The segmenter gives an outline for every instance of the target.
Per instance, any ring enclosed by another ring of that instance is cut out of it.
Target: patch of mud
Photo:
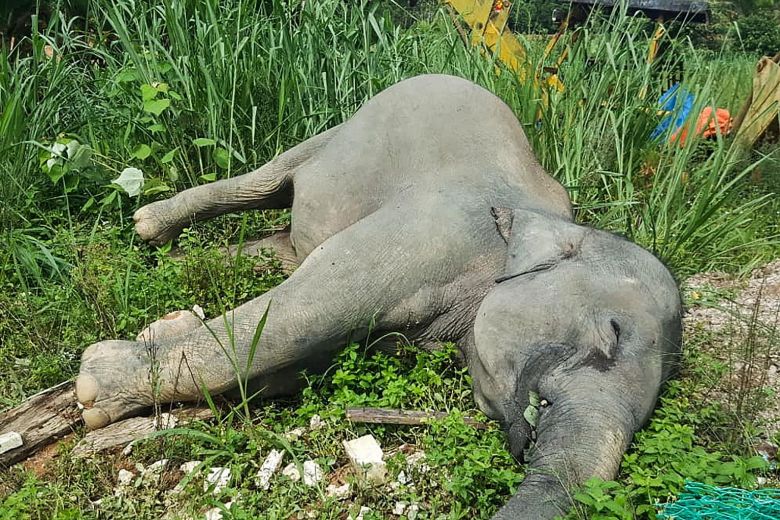
[[[716,272],[698,274],[688,279],[683,286],[689,306],[684,319],[685,334],[688,339],[706,334],[707,339],[698,346],[701,351],[724,364],[726,369],[713,390],[713,397],[736,411],[755,416],[761,429],[770,437],[780,432],[780,259],[753,271],[747,279]]]

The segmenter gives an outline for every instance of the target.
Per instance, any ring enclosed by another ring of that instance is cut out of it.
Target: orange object
[[[714,116],[712,107],[705,107],[701,112],[697,120],[694,132],[694,135],[706,138],[712,138],[718,134],[725,135],[729,134],[733,125],[733,120],[728,110],[720,108],[715,109]],[[677,141],[680,146],[684,146],[688,135],[688,126],[684,125],[680,129],[671,136],[670,141],[673,142]]]

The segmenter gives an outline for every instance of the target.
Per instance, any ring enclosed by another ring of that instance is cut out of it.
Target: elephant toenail
[[[86,374],[81,374],[76,380],[76,394],[77,400],[86,406],[91,405],[97,397],[98,391],[98,383],[96,379],[90,375]]]
[[[93,430],[101,428],[110,423],[110,418],[108,414],[99,408],[92,408],[84,410],[82,417],[88,429]]]

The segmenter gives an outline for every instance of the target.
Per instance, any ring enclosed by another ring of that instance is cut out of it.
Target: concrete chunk
[[[264,490],[268,490],[270,487],[270,481],[275,472],[277,471],[281,464],[284,456],[284,452],[273,449],[266,457],[261,467],[256,475],[256,479],[255,482],[257,487]]]
[[[20,434],[16,432],[11,431],[0,435],[0,454],[4,453],[22,446],[24,443],[22,438]]]
[[[383,452],[379,444],[372,435],[367,435],[356,439],[343,442],[344,447],[347,455],[356,472],[359,477],[376,483],[382,483],[385,479],[387,470],[383,458]]]
[[[229,468],[221,467],[211,467],[209,473],[206,477],[204,483],[204,491],[208,491],[212,487],[212,493],[216,495],[226,488],[230,481],[231,477],[231,471]]]

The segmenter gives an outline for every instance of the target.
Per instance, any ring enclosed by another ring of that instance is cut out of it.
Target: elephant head
[[[681,335],[681,304],[676,282],[662,263],[648,251],[616,235],[572,223],[568,220],[538,211],[493,209],[497,225],[507,244],[506,270],[480,305],[474,327],[473,352],[468,361],[474,378],[476,400],[486,413],[500,421],[508,433],[512,453],[521,458],[527,448],[528,474],[516,494],[495,518],[551,519],[566,512],[571,506],[570,490],[591,477],[613,478],[634,432],[644,424],[653,410],[660,387],[678,363]],[[524,416],[533,394],[541,401],[534,426]]]

